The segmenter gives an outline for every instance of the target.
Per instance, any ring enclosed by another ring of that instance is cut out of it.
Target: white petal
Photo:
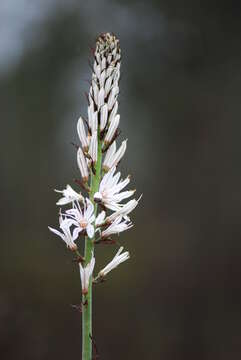
[[[84,123],[83,119],[80,117],[77,123],[77,130],[79,138],[83,148],[86,149],[88,149],[88,142],[85,130]]]
[[[59,199],[56,203],[56,205],[60,205],[60,206],[68,204],[72,202],[72,200],[65,197],[63,197]]]
[[[77,239],[79,235],[79,233],[83,232],[82,231],[82,228],[80,227],[76,227],[73,231],[73,236],[72,234],[73,241]]]
[[[105,211],[102,211],[96,218],[95,225],[97,226],[98,224],[98,226],[102,224],[104,222],[105,216],[106,215]]]
[[[120,117],[119,115],[116,115],[112,120],[110,123],[107,133],[104,140],[106,144],[110,143],[117,130],[119,125]]]
[[[92,202],[87,198],[86,200],[87,206],[87,208],[84,214],[85,218],[88,219],[89,219],[92,214],[93,214],[94,210],[94,206]]]
[[[63,234],[59,231],[49,226],[48,225],[48,229],[52,232],[59,236],[64,240],[64,234]]]
[[[91,238],[93,238],[94,234],[94,226],[90,224],[89,224],[86,229],[88,237]]]
[[[108,108],[106,104],[101,107],[100,120],[100,130],[103,131],[107,123],[108,115]]]
[[[102,87],[99,92],[98,97],[98,108],[99,108],[103,105],[104,105],[105,92],[103,87]]]

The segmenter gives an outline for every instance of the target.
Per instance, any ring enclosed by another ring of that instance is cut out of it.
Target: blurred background
[[[121,236],[119,240],[132,254],[131,260],[112,273],[106,282],[94,289],[94,336],[101,359],[235,360],[241,357],[241,129],[241,3],[236,1],[161,0],[135,1],[99,0],[86,1],[78,0],[0,0],[0,15],[1,188],[0,315],[0,360],[22,359],[26,360],[81,359],[81,315],[70,307],[80,301],[79,271],[63,242],[48,231],[47,226],[57,226],[56,195],[52,189],[61,189],[78,176],[75,150],[69,143],[77,141],[76,124],[79,114],[86,115],[85,91],[89,91],[91,49],[99,32],[113,31],[120,39],[123,57],[120,102],[122,140],[128,137],[128,152],[121,165],[124,174],[132,173],[132,184],[143,197],[133,216],[135,227]],[[97,268],[102,267],[115,253],[116,245],[97,248]]]

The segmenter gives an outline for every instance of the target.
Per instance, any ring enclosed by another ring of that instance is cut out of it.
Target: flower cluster
[[[50,230],[62,238],[69,249],[79,254],[76,240],[83,235],[91,242],[91,256],[79,263],[82,288],[83,295],[88,293],[89,282],[92,277],[95,264],[94,249],[94,244],[113,242],[112,236],[131,228],[133,225],[128,215],[137,206],[139,199],[126,200],[134,195],[135,190],[124,190],[131,180],[129,176],[123,179],[117,168],[127,148],[127,140],[123,141],[118,148],[116,140],[119,134],[120,115],[118,113],[118,102],[121,53],[118,40],[114,35],[107,33],[102,35],[97,39],[95,52],[91,85],[88,97],[88,119],[79,118],[77,124],[77,131],[80,142],[77,152],[77,162],[81,177],[79,184],[87,191],[87,196],[79,191],[75,191],[69,184],[64,190],[55,190],[61,193],[61,197],[56,204],[62,206],[68,205],[72,207],[60,212],[59,225],[60,231],[49,227]],[[98,274],[96,279],[102,278],[110,271],[129,258],[129,252],[121,253],[124,247],[121,247],[111,262],[102,270]]]

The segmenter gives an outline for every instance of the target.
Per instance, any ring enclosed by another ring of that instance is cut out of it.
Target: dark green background
[[[128,152],[121,165],[124,175],[132,173],[132,184],[143,197],[133,216],[135,227],[120,236],[119,242],[131,251],[131,260],[109,275],[107,283],[95,287],[94,294],[94,335],[101,359],[230,360],[241,359],[241,292],[240,288],[241,264],[241,9],[239,1],[116,1],[2,0],[0,7],[0,55],[1,165],[0,330],[0,360],[29,360],[80,359],[81,316],[69,306],[80,301],[80,287],[78,270],[64,244],[46,229],[48,225],[57,226],[56,195],[53,188],[61,189],[78,175],[74,148],[70,145],[70,141],[77,141],[76,122],[80,114],[86,115],[86,104],[84,92],[88,91],[91,72],[88,62],[96,36],[101,32],[110,31],[119,36],[123,53],[120,104],[122,139],[128,138]],[[97,248],[97,271],[111,258],[117,247],[102,247]]]

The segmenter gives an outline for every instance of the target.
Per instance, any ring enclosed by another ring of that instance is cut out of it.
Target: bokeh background
[[[134,213],[135,228],[122,235],[118,241],[131,251],[132,258],[109,276],[108,281],[94,289],[94,335],[101,359],[234,360],[241,358],[241,220],[241,3],[236,1],[157,0],[139,1],[95,0],[88,1],[76,0],[0,0],[0,28],[1,182],[0,315],[0,360],[26,360],[81,359],[81,315],[70,307],[80,301],[80,287],[78,270],[64,244],[47,230],[47,225],[57,226],[56,195],[53,188],[61,189],[78,175],[74,148],[70,145],[70,141],[77,141],[76,124],[79,114],[86,115],[86,102],[84,92],[89,90],[91,49],[99,32],[110,31],[119,36],[123,53],[120,105],[122,139],[128,137],[128,152],[121,166],[124,174],[133,174],[132,180],[139,194],[144,193],[141,203]],[[115,246],[97,248],[97,268],[103,266],[117,250]]]

